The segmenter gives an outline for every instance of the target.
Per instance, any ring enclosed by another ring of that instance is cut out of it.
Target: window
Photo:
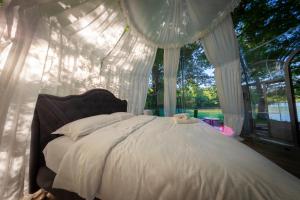
[[[215,118],[215,126],[221,126],[223,123],[223,115],[220,108],[217,92],[214,80],[214,71],[212,66],[210,65],[205,56],[204,51],[199,42],[198,42],[184,46],[185,47],[181,48],[177,79],[177,102],[176,113],[188,113],[192,116],[196,116],[201,119],[210,118]],[[156,58],[149,81],[149,87],[146,104],[146,109],[151,109],[155,115],[164,116],[163,105],[163,49],[158,49],[156,56]]]
[[[299,55],[294,57],[293,60],[289,61],[290,56],[294,51],[300,47],[300,28],[299,24],[300,16],[300,2],[290,1],[291,0],[281,1],[266,0],[268,1],[257,0],[259,1],[242,1],[238,8],[234,11],[233,16],[235,27],[240,45],[243,74],[243,86],[245,109],[246,110],[244,131],[250,134],[254,134],[260,138],[287,144],[293,144],[297,143],[295,135],[299,133],[294,126],[298,126],[298,122],[294,122],[297,117],[297,112],[299,117],[299,73]],[[290,112],[295,107],[296,112]],[[295,95],[291,95],[293,90]]]

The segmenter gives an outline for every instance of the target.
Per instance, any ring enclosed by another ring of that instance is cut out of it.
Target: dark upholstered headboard
[[[94,89],[80,95],[72,95],[64,97],[60,97],[44,94],[40,94],[38,97],[34,113],[31,130],[30,168],[29,171],[29,192],[32,193],[39,189],[36,180],[37,174],[40,167],[45,166],[45,160],[42,151],[48,142],[60,136],[51,134],[60,127],[68,123],[82,118],[102,114],[108,114],[116,112],[127,112],[127,103],[125,100],[121,100],[117,98],[109,91],[102,89]]]

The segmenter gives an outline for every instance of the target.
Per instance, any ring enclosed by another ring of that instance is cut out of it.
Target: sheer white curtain
[[[47,50],[49,45],[48,41],[41,39],[40,34],[34,34],[28,52],[21,51],[25,54],[19,54],[19,58],[24,58],[22,68],[15,77],[8,77],[8,73],[15,73],[16,68],[8,68],[9,64],[3,66],[5,74],[1,72],[1,81],[5,78],[10,82],[10,86],[4,86],[1,82],[1,86],[10,88],[1,95],[1,109],[7,108],[7,113],[1,113],[1,123],[4,124],[2,133],[0,150],[0,199],[20,199],[23,194],[23,189],[27,190],[27,185],[24,181],[27,176],[28,157],[29,153],[30,129],[31,121],[36,98],[40,90],[46,93],[63,95],[72,93],[68,86],[72,85],[65,76],[70,74],[70,70],[66,71],[67,67],[60,67],[58,70],[58,63],[61,62],[60,66],[71,60],[60,54],[57,46],[52,45],[51,49]],[[42,25],[38,25],[38,29],[49,30],[49,27]],[[49,66],[52,70],[47,71]],[[68,49],[64,46],[64,50]],[[56,84],[48,84],[52,82]],[[10,59],[13,57],[7,57]],[[6,63],[10,61],[8,59]]]
[[[84,1],[78,0],[62,0],[60,1],[41,1],[39,5],[34,1],[13,1],[7,13],[9,17],[9,26],[1,26],[0,45],[0,144],[0,199],[20,199],[27,190],[27,178],[31,120],[37,96],[39,92],[63,96],[71,94],[77,94],[96,87],[101,87],[101,71],[108,67],[108,64],[117,65],[122,73],[121,80],[125,83],[134,83],[113,92],[128,101],[130,110],[134,104],[138,105],[139,110],[132,110],[139,113],[146,98],[148,76],[155,56],[155,47],[131,35],[131,40],[135,40],[134,45],[129,48],[127,43],[120,44],[118,43],[126,39],[126,22],[121,12],[118,0],[88,0]],[[119,45],[125,51],[130,49],[130,53],[114,50]],[[129,93],[137,89],[138,93]],[[126,67],[131,69],[127,74]],[[1,18],[1,24],[6,21]],[[123,59],[123,64],[117,62]]]
[[[180,52],[180,48],[167,48],[169,49],[164,49],[164,110],[165,116],[172,116],[175,114],[176,110],[176,99],[177,73],[179,62]]]
[[[101,69],[101,74],[100,78],[101,82],[101,87],[105,88],[111,91],[118,97],[122,99],[126,99],[128,102],[128,111],[137,114],[143,113],[144,107],[146,100],[148,85],[148,81],[150,74],[154,61],[157,47],[147,43],[144,39],[134,36],[129,29],[121,39],[113,50],[104,58],[103,63]]]
[[[224,121],[225,125],[230,127],[234,130],[236,135],[240,134],[243,124],[244,115],[243,104],[243,100],[241,84],[240,59],[239,54],[239,49],[237,39],[233,27],[231,16],[229,15],[222,23],[209,34],[202,39],[202,43],[205,50],[205,53],[208,59],[215,67],[215,76],[218,94],[222,110],[224,114]]]

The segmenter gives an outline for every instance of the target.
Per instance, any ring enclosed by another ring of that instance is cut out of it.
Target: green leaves
[[[300,1],[294,0],[282,0],[278,1],[274,0],[243,0],[233,14],[233,18],[240,45],[246,53],[248,62],[252,63],[255,60],[264,59],[267,57],[276,59],[284,54],[289,45],[300,39],[300,27],[296,28],[300,22]],[[248,52],[248,51],[261,45],[269,41],[271,42],[252,52]],[[294,28],[294,31],[290,30]]]

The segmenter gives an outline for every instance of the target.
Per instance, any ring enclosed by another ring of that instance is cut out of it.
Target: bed
[[[46,95],[40,95],[36,106],[32,129],[32,141],[30,173],[30,186],[32,192],[41,187],[51,192],[60,199],[108,199],[112,200],[125,199],[131,200],[138,199],[192,199],[297,199],[300,195],[300,180],[293,176],[235,139],[224,136],[217,130],[205,123],[200,121],[192,124],[176,124],[172,118],[166,117],[144,116],[133,116],[113,123],[97,130],[76,140],[72,140],[67,136],[50,134],[60,127],[72,121],[86,117],[104,114],[115,114],[126,111],[126,102],[115,98],[110,92],[103,90],[92,90],[82,95],[65,97],[57,97]]]
[[[38,97],[34,113],[31,129],[30,165],[29,170],[29,193],[35,193],[38,189],[43,188],[52,193],[59,199],[73,199],[71,200],[82,199],[77,194],[63,190],[51,188],[55,175],[55,173],[47,167],[44,159],[43,150],[49,142],[61,136],[62,135],[56,135],[50,134],[55,130],[64,125],[75,120],[91,116],[102,114],[108,114],[116,112],[127,112],[127,103],[125,100],[121,100],[117,98],[109,91],[102,89],[94,89],[80,95],[73,95],[64,97],[60,97],[46,94],[40,94]]]

